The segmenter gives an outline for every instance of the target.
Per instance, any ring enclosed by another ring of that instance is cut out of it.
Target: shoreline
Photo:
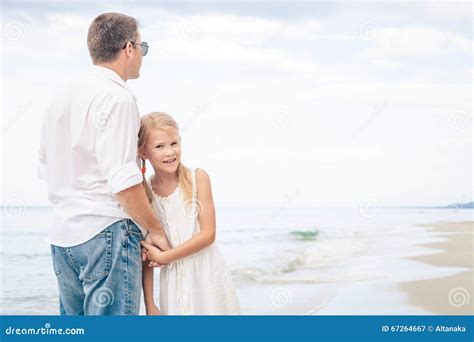
[[[428,311],[438,315],[470,315],[474,314],[474,291],[473,247],[474,235],[474,222],[464,221],[466,222],[443,222],[420,225],[428,228],[428,232],[437,237],[442,237],[444,241],[421,244],[421,246],[434,250],[431,254],[409,257],[407,259],[441,268],[454,268],[464,269],[452,275],[422,280],[401,282],[399,286],[407,296],[409,304]]]

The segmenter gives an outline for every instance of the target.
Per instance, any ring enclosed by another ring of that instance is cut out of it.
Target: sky
[[[40,119],[48,102],[58,89],[72,82],[91,67],[86,44],[87,29],[92,20],[102,12],[120,12],[136,17],[140,23],[142,40],[150,44],[149,54],[144,58],[140,79],[127,81],[137,98],[141,115],[162,110],[174,116],[181,128],[184,164],[205,169],[210,174],[216,205],[247,207],[344,207],[375,203],[381,206],[429,206],[471,201],[473,197],[472,92],[473,9],[470,3],[435,2],[281,2],[277,1],[193,2],[120,2],[2,1],[1,32],[2,202],[5,206],[14,201],[27,205],[48,205],[46,185],[36,178]]]

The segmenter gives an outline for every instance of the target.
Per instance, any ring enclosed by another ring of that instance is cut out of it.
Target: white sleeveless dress
[[[215,243],[210,246],[194,254],[165,266],[160,269],[160,309],[163,315],[233,315],[240,314],[240,309],[231,275],[220,252]],[[191,169],[193,188],[193,200],[184,201],[183,193],[179,185],[173,193],[166,197],[161,197],[154,193],[154,201],[153,206],[156,213],[163,224],[168,238],[172,246],[175,247],[185,242],[200,231],[200,227],[198,219],[198,211],[195,175],[196,169]]]

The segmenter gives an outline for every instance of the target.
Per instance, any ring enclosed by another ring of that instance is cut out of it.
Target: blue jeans
[[[51,245],[51,249],[54,271],[58,280],[60,315],[138,315],[140,307],[142,273],[141,250],[140,242],[143,236],[136,224],[128,219],[123,219],[112,224],[85,243],[71,247],[62,247]]]

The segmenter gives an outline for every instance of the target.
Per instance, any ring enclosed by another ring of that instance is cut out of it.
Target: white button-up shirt
[[[42,124],[39,157],[38,176],[47,182],[49,200],[54,204],[54,220],[49,236],[49,243],[67,248],[87,241],[109,225],[124,218],[130,218],[123,210],[114,195],[123,190],[138,184],[143,180],[137,161],[137,143],[140,118],[135,98],[123,79],[111,69],[93,65],[92,71],[56,96],[43,117]]]

